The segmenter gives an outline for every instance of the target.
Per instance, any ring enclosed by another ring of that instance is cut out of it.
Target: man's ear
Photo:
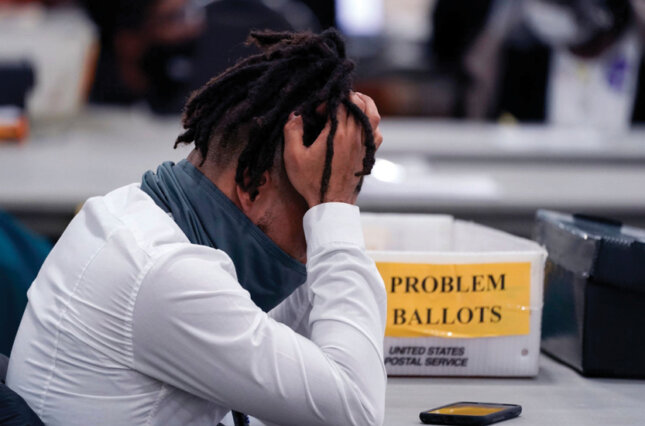
[[[253,218],[258,212],[258,210],[263,210],[263,206],[266,198],[266,194],[272,183],[271,175],[269,171],[265,171],[260,179],[260,183],[255,193],[244,190],[240,185],[236,185],[237,196],[242,210],[245,214],[253,220]],[[249,181],[248,172],[245,172],[244,177],[245,183]]]

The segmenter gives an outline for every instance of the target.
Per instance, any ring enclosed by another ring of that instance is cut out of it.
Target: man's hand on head
[[[289,180],[294,187],[307,202],[310,208],[323,202],[341,202],[355,204],[358,193],[356,190],[362,177],[359,172],[363,170],[363,160],[365,156],[364,133],[362,126],[350,114],[342,104],[338,109],[336,116],[338,123],[333,142],[334,150],[331,166],[331,173],[327,190],[321,200],[321,183],[327,151],[326,142],[332,124],[329,120],[320,134],[310,146],[306,147],[303,142],[304,129],[302,117],[292,113],[284,128],[284,163]],[[370,97],[360,93],[352,92],[349,99],[364,112],[370,121],[377,150],[383,139],[378,127],[380,119],[376,105]]]

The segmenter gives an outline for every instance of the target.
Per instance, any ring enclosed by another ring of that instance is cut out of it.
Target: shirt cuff
[[[308,248],[308,251],[316,247],[332,243],[350,244],[364,248],[364,240],[360,216],[360,211],[357,206],[345,203],[335,202],[330,202],[317,205],[307,211],[303,220],[304,230]]]

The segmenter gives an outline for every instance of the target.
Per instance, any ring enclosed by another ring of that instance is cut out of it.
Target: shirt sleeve
[[[299,287],[290,295],[277,306],[268,313],[269,317],[277,321],[286,325],[296,332],[306,337],[310,337],[310,332],[308,320],[312,305],[309,300],[309,286],[305,283]]]
[[[229,257],[205,247],[185,244],[156,258],[141,283],[133,314],[133,364],[138,371],[205,399],[269,422],[284,425],[379,425],[383,419],[386,377],[382,351],[385,317],[385,292],[383,283],[373,262],[365,253],[358,208],[343,203],[326,203],[310,209],[305,216],[304,225],[308,248],[308,279],[291,302],[290,319],[304,298],[309,306],[301,314],[307,330],[307,338],[266,314],[252,302],[247,291],[236,282]]]

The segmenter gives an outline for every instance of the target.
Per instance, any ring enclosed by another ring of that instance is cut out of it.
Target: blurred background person
[[[454,89],[452,104],[451,116],[457,118],[464,118],[469,112],[465,103],[473,78],[474,69],[469,69],[465,63],[466,55],[471,48],[475,40],[479,37],[487,23],[487,19],[493,0],[483,0],[475,2],[465,2],[461,0],[451,1],[439,0],[430,17],[434,31],[429,45],[432,58],[437,72],[453,82]],[[486,69],[490,69],[490,65]]]
[[[509,113],[521,121],[545,121],[552,124],[588,126],[616,129],[627,128],[631,122],[645,121],[645,73],[642,65],[642,42],[637,32],[628,0],[529,0],[525,6],[525,19],[521,28],[510,37],[503,59],[499,100],[494,111],[495,115]]]
[[[275,30],[320,30],[320,25],[315,16],[305,4],[296,1],[224,0],[215,1],[181,0],[119,0],[111,2],[96,0],[83,0],[83,4],[100,29],[102,52],[99,62],[94,86],[91,93],[91,101],[98,103],[130,104],[143,100],[157,113],[179,113],[188,94],[225,69],[250,51],[244,44],[249,28],[263,28]]]
[[[645,71],[643,67],[643,35],[638,30],[641,20],[634,12],[631,5],[641,1],[615,0],[527,0],[520,2],[499,0],[488,3],[487,17],[478,33],[475,26],[469,26],[471,33],[477,33],[470,40],[470,44],[455,61],[458,72],[467,83],[463,98],[457,96],[464,107],[464,116],[469,118],[514,120],[573,126],[591,126],[610,129],[621,129],[645,120]],[[434,50],[441,53],[442,34],[438,26],[433,41]],[[434,13],[440,13],[442,9],[438,6]]]
[[[84,0],[83,5],[99,28],[101,43],[101,52],[94,84],[90,96],[91,102],[102,103],[130,104],[145,98],[152,99],[159,97],[161,92],[165,92],[167,98],[175,97],[183,88],[190,72],[190,58],[194,51],[196,40],[203,31],[205,22],[203,9],[186,0],[119,0],[108,2],[89,0]]]

